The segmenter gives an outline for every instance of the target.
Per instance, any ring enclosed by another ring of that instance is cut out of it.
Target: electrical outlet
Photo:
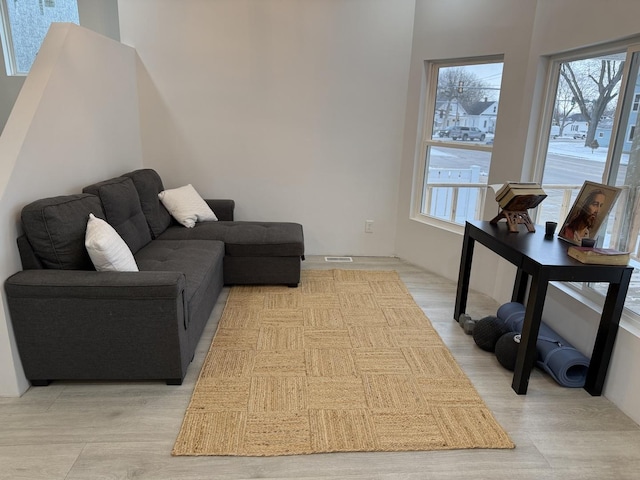
[[[365,223],[365,233],[373,233],[373,227],[374,221],[372,220],[366,220]]]

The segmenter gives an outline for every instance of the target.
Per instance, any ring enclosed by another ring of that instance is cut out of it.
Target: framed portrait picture
[[[620,188],[588,181],[585,181],[579,193],[560,230],[558,236],[576,245],[580,245],[582,238],[596,238],[600,227],[609,214],[621,190]]]

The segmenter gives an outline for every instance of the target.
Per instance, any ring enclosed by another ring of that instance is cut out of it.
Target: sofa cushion
[[[94,266],[97,271],[139,271],[134,258],[128,246],[111,225],[105,221],[90,214],[88,220],[85,238],[85,245]]]
[[[194,228],[188,229],[176,226],[169,227],[158,239],[163,240],[190,239],[208,239],[224,241],[225,247],[225,254],[232,256],[244,256],[249,257],[264,256],[268,257],[289,256],[304,256],[304,242],[302,225],[296,223],[282,222],[253,222],[235,221],[233,222],[211,222],[197,223]]]
[[[101,200],[107,221],[122,238],[134,254],[141,248],[151,241],[151,234],[141,207],[139,196],[131,178],[124,176],[107,180],[85,187],[82,192],[97,195]]]
[[[36,255],[46,268],[72,270],[94,270],[93,265],[85,247],[85,232],[90,212],[99,217],[103,217],[104,213],[100,201],[96,196],[88,194],[76,194],[42,199],[32,202],[23,208],[21,216],[23,228],[28,240]]]
[[[225,238],[226,253],[231,256],[300,256],[304,254],[304,246],[302,226],[296,223],[280,222],[232,222]]]
[[[131,178],[138,193],[142,210],[145,216],[153,237],[156,238],[166,230],[172,223],[172,217],[159,200],[158,194],[164,190],[161,178],[155,170],[151,169],[140,169],[123,175]]]
[[[140,271],[170,271],[181,272],[185,275],[186,285],[186,298],[189,306],[194,309],[202,300],[202,296],[211,295],[207,288],[217,274],[222,276],[222,260],[224,256],[224,245],[220,241],[200,240],[183,240],[161,241],[157,240],[152,242],[143,248],[134,256]]]
[[[157,195],[165,207],[170,213],[179,223],[188,228],[193,228],[197,222],[212,221],[217,221],[218,219],[207,203],[202,198],[191,184],[186,185],[178,188],[164,190]]]

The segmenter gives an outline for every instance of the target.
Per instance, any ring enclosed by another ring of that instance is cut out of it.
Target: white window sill
[[[580,291],[568,284],[560,282],[551,282],[550,288],[555,288],[579,302],[594,312],[597,317],[600,317],[604,300],[599,294],[588,295]],[[621,317],[619,327],[624,329],[640,339],[640,318],[637,314],[624,307]]]

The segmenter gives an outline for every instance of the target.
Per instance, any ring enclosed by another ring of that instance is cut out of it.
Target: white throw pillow
[[[190,228],[194,227],[196,222],[209,221],[218,221],[217,217],[208,205],[197,192],[191,184],[178,188],[165,190],[159,193],[158,197],[169,212],[177,221],[186,227]]]
[[[132,253],[128,246],[112,226],[105,221],[90,214],[86,229],[85,240],[85,246],[94,265],[97,271],[139,271]]]

